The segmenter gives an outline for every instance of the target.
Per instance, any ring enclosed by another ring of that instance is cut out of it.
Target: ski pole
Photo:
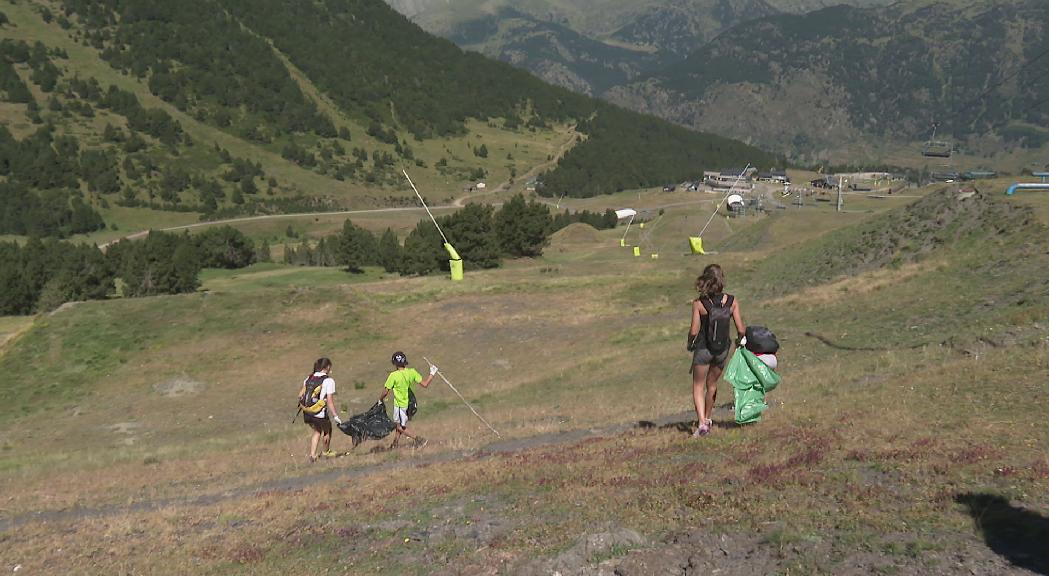
[[[481,416],[438,369],[437,373],[442,379],[453,391],[478,419],[480,419],[497,437],[502,438],[498,431]],[[424,356],[425,361],[432,366],[435,365]]]
[[[299,405],[295,414],[293,417],[292,422],[293,423],[296,421],[300,413],[301,413],[302,407],[303,406]]]

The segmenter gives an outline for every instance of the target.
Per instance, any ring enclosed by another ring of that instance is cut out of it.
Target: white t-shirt
[[[322,383],[321,390],[321,399],[327,399],[328,395],[335,395],[335,383],[333,379],[327,376]],[[317,418],[327,418],[326,408],[313,415]],[[317,372],[312,375],[317,377],[326,375],[322,372]],[[304,380],[303,385],[305,386],[309,378]]]

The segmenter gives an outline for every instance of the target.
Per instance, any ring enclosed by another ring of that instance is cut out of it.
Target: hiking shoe
[[[708,428],[712,427],[712,419],[706,419],[704,422],[704,423]]]
[[[698,438],[704,436],[708,434],[710,430],[708,425],[705,423],[698,427],[696,431],[693,433],[692,438]]]
[[[414,447],[416,448],[420,448],[424,447],[427,443],[428,441],[424,438],[420,437],[416,437],[414,441]]]
[[[315,463],[317,459],[317,456],[309,455],[308,458],[309,463]]]
[[[337,453],[331,450],[324,451],[321,455],[327,458],[333,458],[337,456]]]

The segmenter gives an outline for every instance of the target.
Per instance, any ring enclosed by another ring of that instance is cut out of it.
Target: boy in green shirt
[[[399,351],[394,353],[391,360],[395,368],[389,375],[379,400],[382,403],[392,389],[394,400],[394,421],[396,428],[396,433],[390,448],[396,448],[401,434],[413,440],[416,447],[423,447],[426,443],[426,439],[410,435],[407,430],[408,421],[409,391],[414,389],[415,384],[419,384],[424,388],[428,387],[438,370],[437,366],[430,366],[429,376],[424,379],[415,368],[408,368],[406,355]]]

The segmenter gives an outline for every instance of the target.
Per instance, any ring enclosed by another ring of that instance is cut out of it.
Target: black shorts
[[[325,435],[330,435],[332,431],[331,421],[327,417],[321,418],[305,413],[303,415],[304,424],[305,423],[310,426],[312,429]]]
[[[729,356],[730,348],[716,355],[712,354],[709,349],[697,347],[694,351],[693,360],[692,362],[693,366],[698,365],[712,365],[723,369]]]

